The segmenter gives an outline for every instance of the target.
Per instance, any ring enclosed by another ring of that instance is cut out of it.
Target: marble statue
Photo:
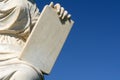
[[[24,61],[21,60],[17,57],[20,55],[21,51],[23,48],[26,42],[40,15],[40,13],[34,1],[35,0],[0,0],[0,80],[44,80],[44,76],[43,78],[44,73],[42,71],[38,70],[34,67],[34,65],[32,66],[28,64]],[[70,19],[71,15],[62,7],[61,6],[60,4],[56,4],[54,5],[52,1],[49,6],[49,7],[53,8],[58,15],[61,20],[68,19]]]

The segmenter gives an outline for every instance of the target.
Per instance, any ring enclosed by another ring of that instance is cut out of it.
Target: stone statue
[[[38,8],[37,8],[35,3],[34,0],[0,0],[0,80],[43,80],[43,72],[39,70],[38,70],[33,66],[28,65],[27,63],[18,59],[18,57],[23,47],[24,47],[25,43],[33,28],[40,15]],[[61,20],[64,20],[65,18],[70,19],[71,15],[69,14],[68,13],[64,8],[59,5],[61,4],[56,4],[54,5],[52,1],[49,6],[55,10]]]

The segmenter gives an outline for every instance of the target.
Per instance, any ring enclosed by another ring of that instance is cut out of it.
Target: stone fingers
[[[63,19],[68,15],[68,11],[64,11],[62,18]]]
[[[53,8],[54,8],[54,3],[52,2],[48,5]]]
[[[58,2],[54,7],[55,10],[56,8],[57,13],[60,14],[61,10],[61,6]]]
[[[63,8],[61,8],[62,12],[61,10],[60,18],[63,19],[70,19],[71,18],[71,14],[67,13],[69,12],[67,11]]]
[[[60,7],[59,12],[59,16],[62,20],[66,18],[69,19],[71,18],[71,14],[68,14],[68,11],[66,10],[62,7]]]
[[[70,19],[71,18],[71,14],[68,14],[67,18]]]
[[[61,19],[64,13],[64,8],[62,6],[60,9],[60,14],[59,16]]]
[[[60,7],[62,6],[58,3],[54,5],[54,3],[52,1],[49,6],[53,8],[54,10],[55,8],[55,10],[58,14],[58,15],[62,20],[65,19],[70,19],[71,18],[71,14],[68,14],[68,10],[67,12],[63,7]]]

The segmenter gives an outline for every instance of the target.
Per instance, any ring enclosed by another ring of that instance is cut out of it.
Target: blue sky
[[[52,1],[56,3],[59,2],[64,8],[68,10],[71,15],[72,13],[72,18],[75,22],[75,23],[65,44],[57,61],[50,75],[46,76],[45,77],[46,80],[120,80],[120,1],[118,0],[52,0]],[[45,4],[49,4],[51,0],[41,0],[36,0],[37,3],[41,11]]]

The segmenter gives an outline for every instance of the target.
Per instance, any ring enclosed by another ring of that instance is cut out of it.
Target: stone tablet
[[[24,48],[23,47],[23,52],[22,50],[20,57],[19,55],[19,59],[20,59],[29,63],[33,65],[38,69],[39,69],[44,72],[44,73],[49,74],[59,54],[66,39],[68,35],[68,34],[70,31],[73,24],[73,21],[72,20],[68,20],[64,22],[66,23],[62,23],[57,14],[53,9],[54,8],[52,8],[47,5],[46,5],[43,10],[39,18],[37,23],[36,24],[31,33],[30,36],[29,36]]]

